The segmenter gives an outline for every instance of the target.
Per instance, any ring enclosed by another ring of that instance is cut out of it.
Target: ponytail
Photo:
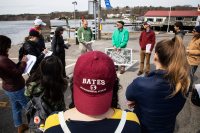
[[[180,90],[184,96],[187,94],[188,88],[190,83],[189,76],[189,65],[187,61],[185,49],[182,39],[179,37],[177,36],[171,40],[163,40],[157,43],[155,51],[157,54],[159,58],[160,63],[166,68],[167,72],[166,76],[167,78],[174,87],[174,89],[170,97],[172,97],[178,93]]]

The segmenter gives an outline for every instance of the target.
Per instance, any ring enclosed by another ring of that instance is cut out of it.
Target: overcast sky
[[[32,13],[50,13],[56,11],[73,11],[74,9],[72,2],[75,0],[0,0],[0,14],[13,14]],[[198,6],[196,5],[200,4],[200,0],[110,0],[111,6],[113,7],[117,7],[117,6],[121,7],[128,6],[132,7],[137,6],[166,6],[164,7],[179,5],[187,5]],[[78,4],[76,7],[76,9],[80,11],[87,10],[88,10],[88,0],[76,0]],[[102,1],[102,7],[106,7],[105,6],[104,0],[100,0]]]

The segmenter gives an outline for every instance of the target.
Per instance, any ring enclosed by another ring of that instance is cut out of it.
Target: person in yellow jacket
[[[187,50],[187,58],[190,65],[191,66],[191,70],[190,74],[191,76],[191,80],[190,89],[192,89],[193,81],[194,73],[195,73],[197,69],[199,64],[200,64],[200,26],[196,26],[193,31],[194,36],[188,46],[186,52]]]

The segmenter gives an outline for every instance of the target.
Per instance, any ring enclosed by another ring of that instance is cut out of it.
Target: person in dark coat
[[[154,63],[157,69],[153,71],[146,77],[139,77],[133,80],[133,81],[128,87],[126,91],[126,99],[127,97],[129,107],[134,107],[134,112],[138,115],[141,125],[142,133],[173,133],[175,126],[176,118],[178,114],[182,109],[186,101],[186,97],[190,83],[189,70],[189,65],[187,61],[185,48],[182,41],[181,37],[177,37],[171,40],[167,39],[161,41],[156,44],[154,58]]]
[[[27,55],[29,54],[30,55],[36,56],[37,60],[35,64],[31,70],[30,73],[31,75],[34,71],[35,72],[39,65],[42,60],[47,52],[47,49],[44,49],[41,53],[40,47],[38,45],[38,41],[40,36],[39,32],[35,31],[36,30],[31,30],[29,33],[29,35],[27,39],[23,45],[24,50],[24,54]]]
[[[64,40],[62,35],[64,30],[64,28],[62,27],[57,27],[55,31],[54,38],[53,36],[52,43],[51,42],[52,46],[53,55],[57,56],[61,61],[64,69],[63,70],[63,76],[66,77],[65,64],[66,66],[65,59],[65,48],[67,49],[66,45],[64,44]]]
[[[11,47],[11,42],[10,38],[6,37],[7,36],[0,35],[0,77],[2,80],[2,87],[5,93],[9,98],[11,104],[13,117],[14,124],[18,129],[18,133],[20,133],[24,132],[28,128],[27,124],[23,124],[22,121],[22,108],[25,108],[27,101],[26,97],[24,95],[25,81],[23,77],[22,78],[22,73],[23,73],[26,67],[26,64],[27,60],[26,56],[23,57],[20,62],[19,65],[15,64],[15,63],[7,57],[9,56],[8,52]]]

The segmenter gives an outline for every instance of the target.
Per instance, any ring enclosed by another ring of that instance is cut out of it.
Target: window
[[[176,17],[176,21],[183,21],[184,19],[184,17]]]
[[[152,18],[147,18],[147,21],[153,22],[155,20]]]
[[[156,22],[162,22],[164,20],[160,18],[158,18],[157,17]]]

